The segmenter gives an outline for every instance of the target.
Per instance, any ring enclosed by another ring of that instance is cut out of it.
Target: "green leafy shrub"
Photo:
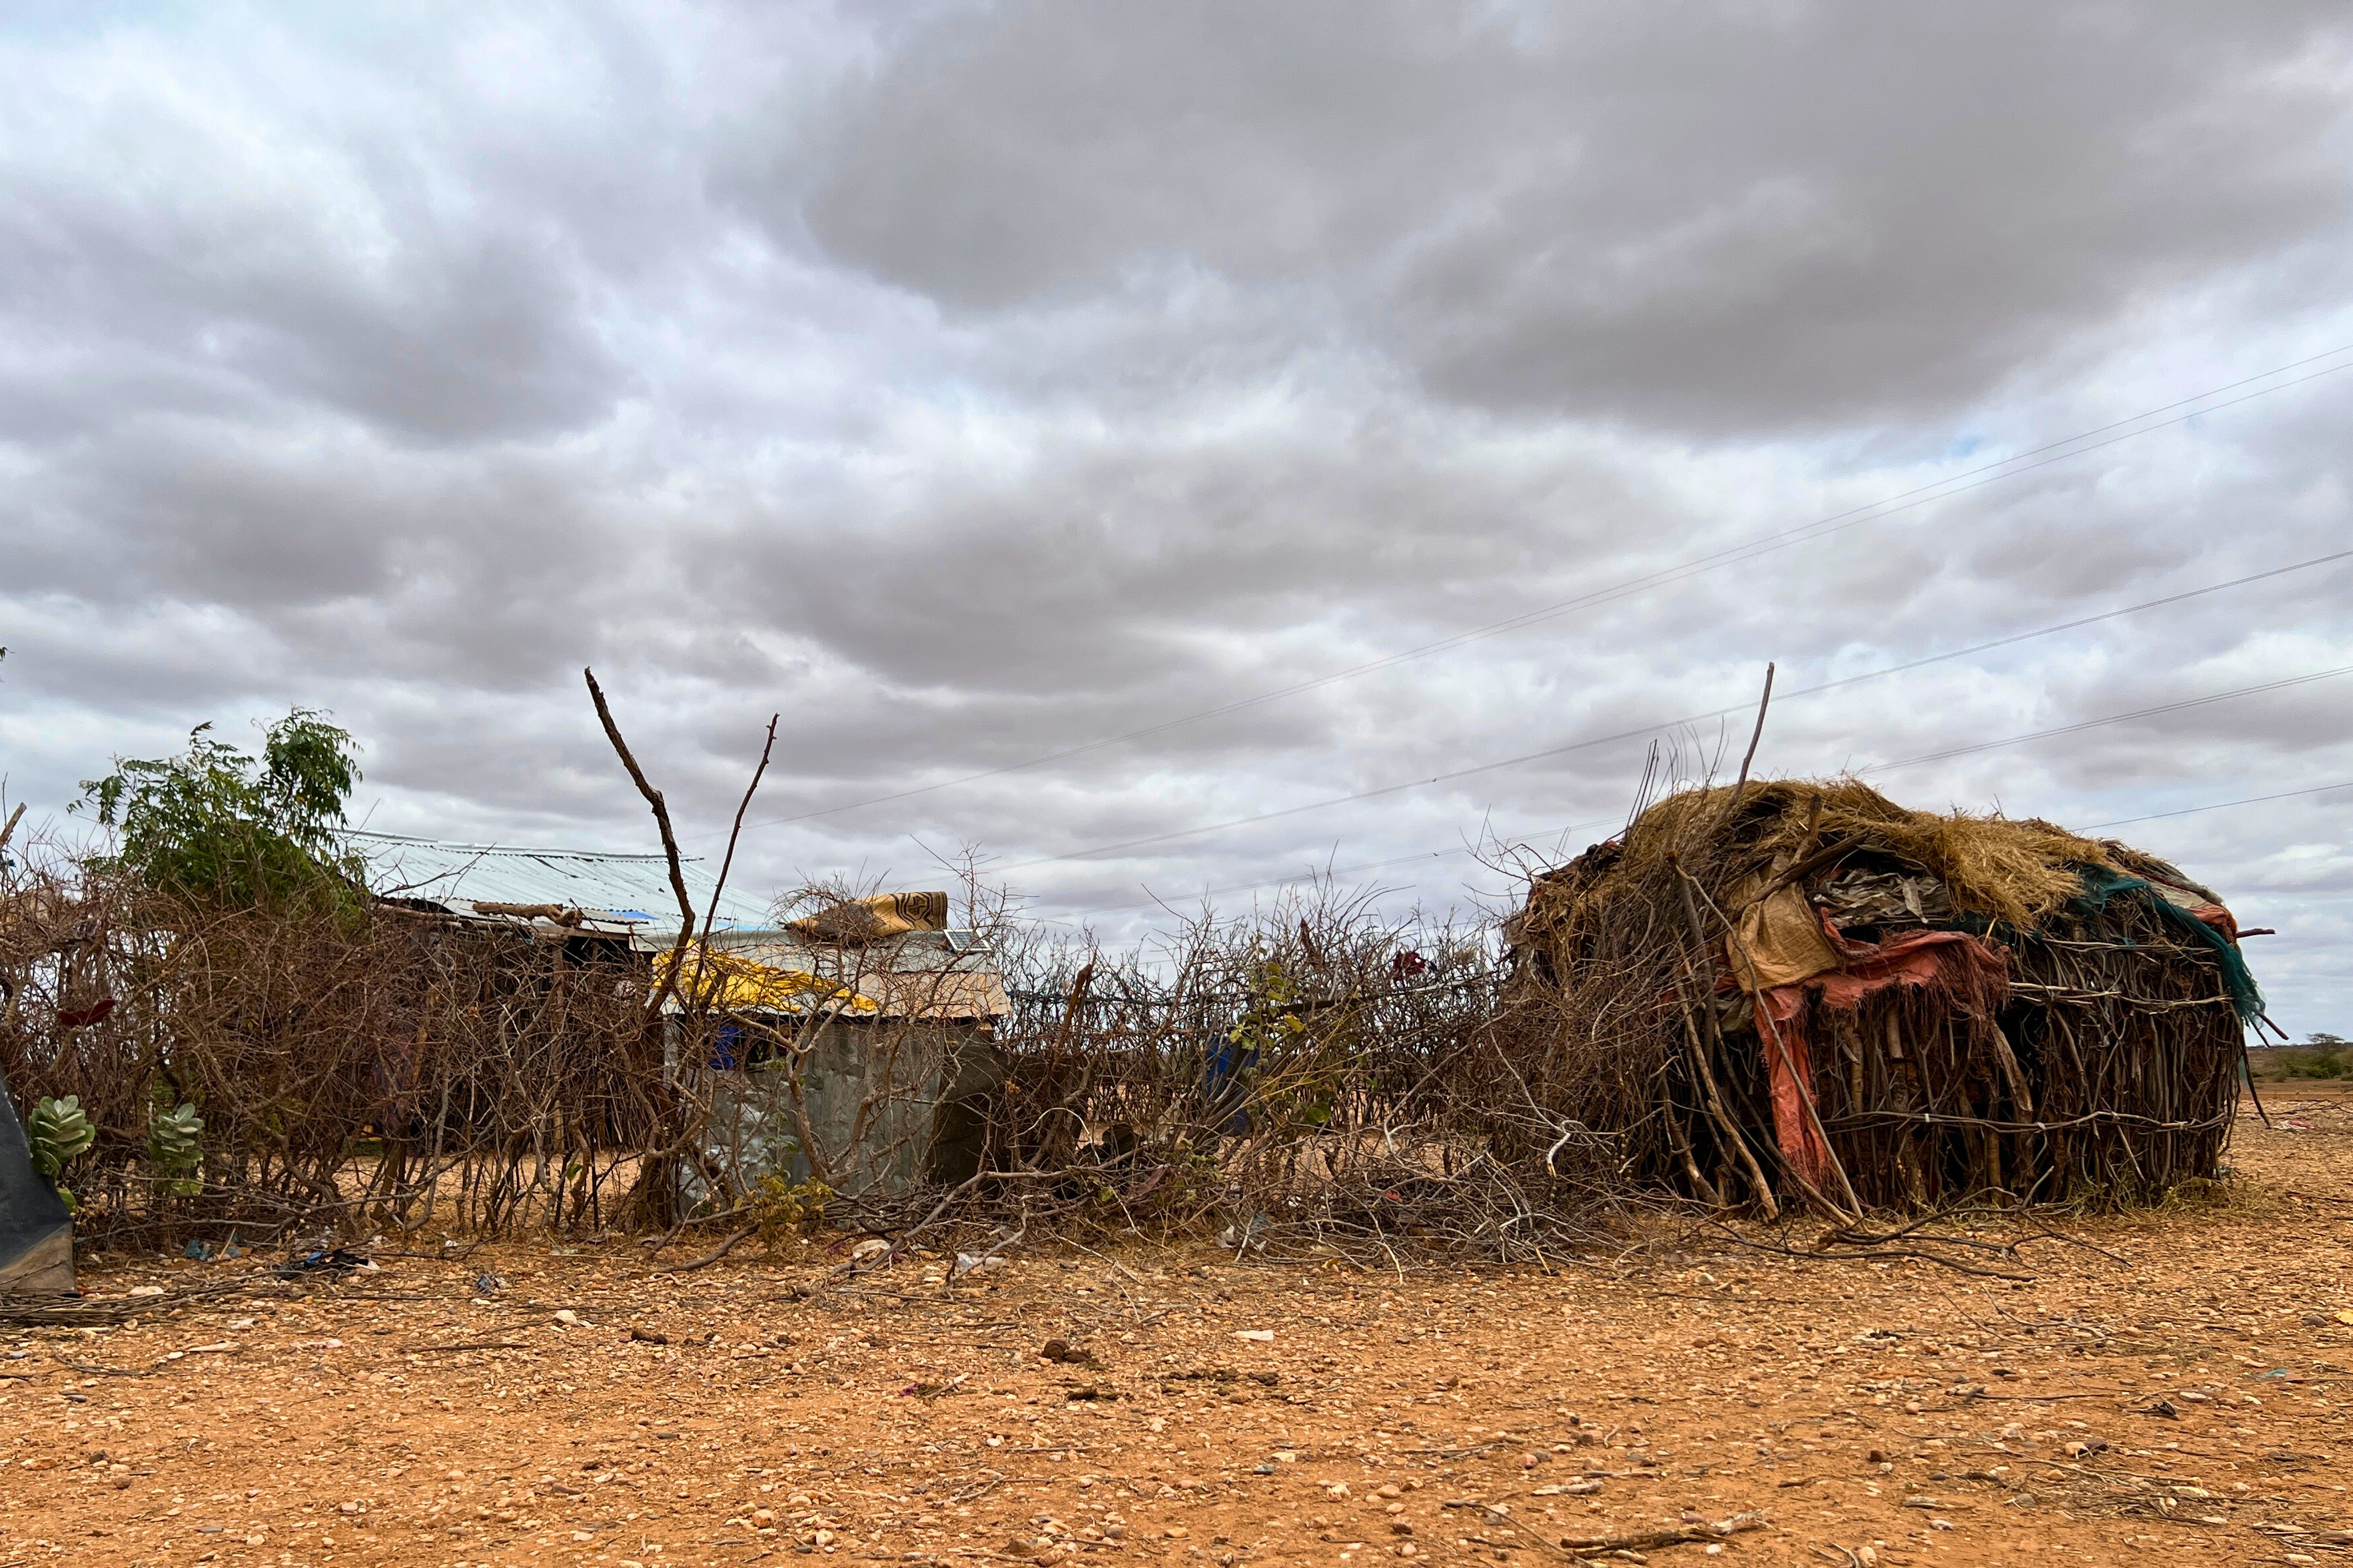
[[[353,908],[364,896],[360,868],[341,838],[346,800],[359,778],[353,737],[312,710],[298,708],[266,730],[259,759],[212,737],[209,723],[192,730],[187,750],[177,758],[117,759],[115,773],[86,782],[78,809],[90,809],[100,823],[119,829],[119,851],[111,863],[156,888],[223,907]]]
[[[786,1242],[796,1239],[820,1222],[828,1201],[833,1196],[832,1190],[820,1182],[793,1183],[778,1173],[762,1175],[750,1195],[751,1217],[762,1247],[772,1255],[780,1254]]]
[[[2353,1077],[2353,1044],[2331,1033],[2316,1032],[2310,1035],[2303,1047],[2280,1051],[2276,1058],[2277,1068],[2286,1079],[2333,1079]]]

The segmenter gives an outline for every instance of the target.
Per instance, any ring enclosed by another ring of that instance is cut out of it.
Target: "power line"
[[[2353,787],[2353,781],[2201,805],[2089,825],[2084,832],[2151,821],[2161,820],[2229,808],[2312,795]]]
[[[1746,704],[1738,704],[1578,740],[1442,773],[1212,824],[1017,863],[1009,870],[1113,853],[1365,801],[1650,735],[1746,711]],[[2346,559],[2352,552],[2340,552],[2221,583],[2021,633],[1791,691],[1783,697],[1785,702],[2065,631]]]
[[[1757,538],[1602,588],[1331,673],[1062,750],[951,778],[830,806],[748,824],[755,827],[783,826],[903,800],[1065,760],[1307,692],[1410,661],[1771,553],[1957,495],[2353,368],[2353,363],[2340,364],[2116,436],[2109,433],[2352,351],[2348,343],[1875,501]]]
[[[2162,715],[2353,674],[2353,666],[2346,666],[2198,698],[2189,699],[2105,717],[1947,750],[1887,763],[1866,765],[1856,773],[1883,773],[1976,753],[2031,741],[2058,737],[2111,724]]]
[[[2353,551],[2342,551],[2199,588],[2165,595],[2113,610],[2016,634],[1852,677],[1844,678],[1786,694],[1786,698],[1808,696],[2002,647],[2148,610],[2166,606],[2254,583],[2352,558]]]
[[[1709,718],[1718,718],[1745,710],[1734,706],[1694,717],[1618,732],[1408,782],[1209,825],[1017,863],[1003,868],[1012,870],[1084,858],[1173,841],[1387,795],[1620,741],[1640,738]],[[1858,772],[1893,771],[2000,747],[2308,683],[2353,672],[2353,666],[2337,668],[2062,727],[1865,767]],[[1811,695],[1824,688],[1810,688],[1788,694],[1790,699]]]
[[[1410,863],[1475,853],[1472,846],[1458,846],[1448,848],[1420,851],[1347,867],[1331,867],[1311,872],[1182,895],[1186,898],[1212,898],[1340,876]],[[1091,905],[1074,907],[1072,913],[1109,913],[1163,905],[1166,901],[1155,896],[1140,900],[1112,906]],[[1619,821],[1616,816],[1582,820],[1548,830],[1549,835],[1558,836]]]
[[[1472,846],[1458,846],[1449,848],[1421,851],[1348,867],[1334,867],[1303,874],[1227,887],[1183,896],[1210,898],[1285,886],[1404,864],[1472,854]],[[2085,825],[2073,831],[2087,834],[2104,829],[2351,789],[2353,780],[2340,783],[2205,805]],[[1081,914],[1114,913],[1162,905],[1166,900],[1149,898],[1124,904],[1061,906]],[[1556,836],[1617,821],[1615,816],[1587,819],[1547,830],[1547,836]]]
[[[1468,846],[1424,851],[1345,867],[1333,867],[1303,874],[1215,889],[1207,889],[1197,894],[1184,894],[1182,898],[1215,898],[1340,876],[1471,853]],[[1110,913],[1160,906],[1166,902],[1155,896],[1123,904],[1075,906],[1073,913]]]

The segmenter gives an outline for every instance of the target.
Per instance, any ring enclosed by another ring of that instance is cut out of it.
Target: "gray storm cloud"
[[[2085,331],[2215,270],[2321,247],[2344,219],[2341,16],[2324,5],[2227,13],[2194,6],[2087,5],[1900,13],[1855,6],[1585,7],[1547,13],[1355,5],[1155,7],[1148,15],[1018,5],[940,26],[849,93],[834,164],[795,214],[833,254],[965,311],[990,311],[1117,288],[1123,270],[1187,262],[1224,277],[1320,296],[1447,398],[1501,409],[1740,432],[1939,412],[1998,386],[2062,335]],[[2342,289],[2342,268],[2319,265],[2273,281],[2284,304],[2307,305]]]
[[[112,753],[162,751],[195,723],[323,704],[365,739],[373,825],[450,837],[636,846],[645,827],[578,689],[590,662],[707,850],[773,710],[785,737],[746,849],[754,880],[841,869],[934,879],[934,849],[981,845],[1049,917],[1137,936],[1169,899],[1358,864],[1392,909],[1461,900],[1479,834],[1579,844],[1620,816],[1654,735],[1693,761],[1738,733],[1742,709],[1769,658],[1788,691],[2308,560],[2344,547],[2353,310],[2346,305],[2353,30],[2336,6],[977,6],[674,9],[617,3],[575,11],[48,13],[0,39],[0,763],[9,794],[54,815]],[[2347,679],[2159,712],[2171,702],[2353,665],[2337,562],[1783,703],[1763,761],[1787,773],[1957,753],[1883,775],[1905,798],[2099,823],[2353,779]],[[2348,792],[2157,819],[2129,829],[2286,928],[2265,973],[2291,1025],[2345,1031]]]

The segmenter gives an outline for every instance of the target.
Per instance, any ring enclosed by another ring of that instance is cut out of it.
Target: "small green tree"
[[[193,730],[185,753],[168,759],[116,759],[114,773],[85,783],[77,809],[90,809],[100,823],[119,830],[119,848],[111,862],[161,889],[234,908],[297,903],[332,909],[351,908],[362,894],[361,867],[339,837],[350,793],[360,778],[352,735],[311,710],[298,708],[267,728],[259,759],[213,737],[209,722]]]

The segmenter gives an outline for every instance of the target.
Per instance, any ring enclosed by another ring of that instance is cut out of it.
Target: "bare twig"
[[[742,1228],[730,1235],[715,1248],[701,1257],[687,1262],[658,1269],[652,1272],[670,1274],[694,1271],[717,1262],[724,1258],[739,1244],[757,1234],[760,1227],[754,1226]]]
[[[702,952],[706,960],[718,906],[725,889],[747,810],[770,763],[780,714],[771,714],[760,758],[733,817],[727,845],[709,907],[706,910],[701,934]],[[696,996],[701,994],[703,963],[699,960],[696,981]]]
[[[683,874],[680,851],[662,793],[652,785],[627,744],[592,669],[584,668],[584,678],[604,731],[642,796],[647,800],[658,825],[671,888],[681,911],[681,927],[670,961],[647,1005],[648,1018],[659,1017],[677,978],[686,947],[691,942],[695,927],[695,913]]]
[[[1710,830],[1710,837],[1732,821],[1740,805],[1761,737],[1775,677],[1775,665],[1768,661],[1754,727],[1736,783],[1722,812]]]
[[[1764,1528],[1766,1521],[1761,1513],[1748,1510],[1712,1523],[1698,1523],[1599,1536],[1564,1537],[1560,1543],[1570,1550],[1588,1554],[1653,1549],[1682,1544],[1721,1541],[1734,1534]]]

